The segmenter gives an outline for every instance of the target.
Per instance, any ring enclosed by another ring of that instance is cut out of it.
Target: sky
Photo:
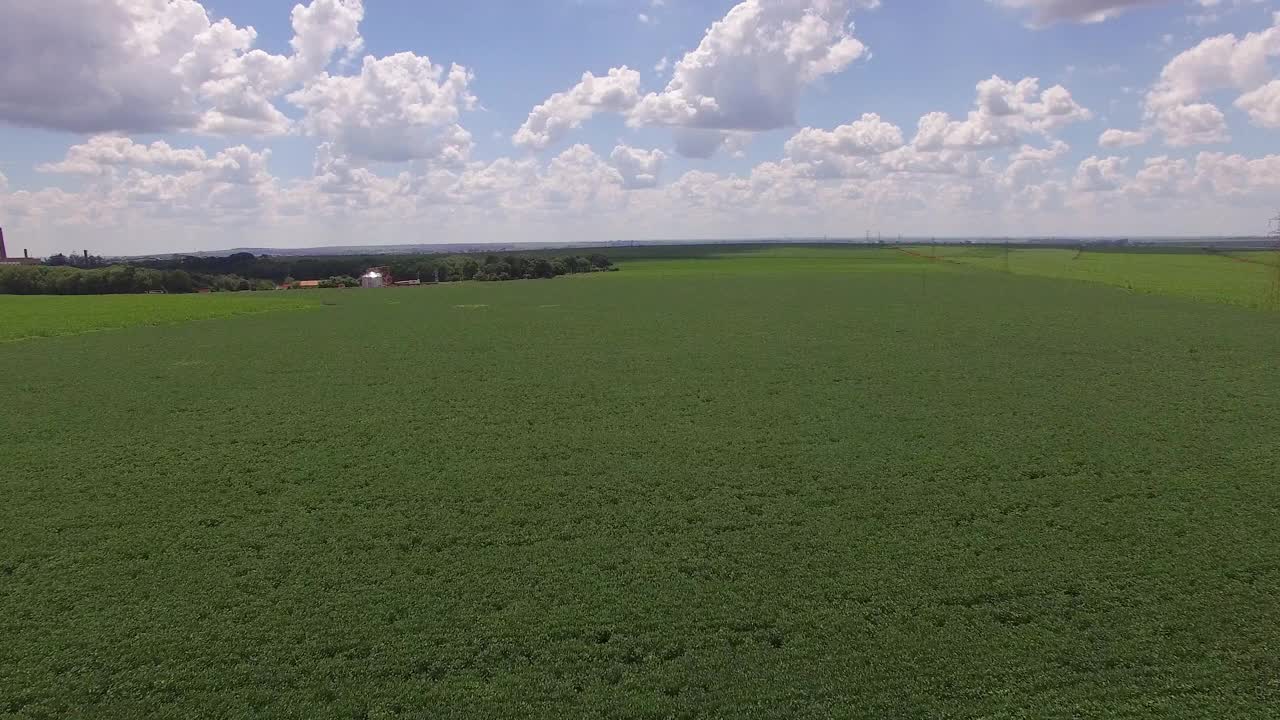
[[[1280,203],[1280,3],[1267,0],[437,0],[46,0],[0,0],[0,218],[10,250],[128,255],[250,247],[804,237],[923,236],[1138,236],[1264,234]]]

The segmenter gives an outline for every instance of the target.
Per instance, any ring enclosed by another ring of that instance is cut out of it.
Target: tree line
[[[108,265],[97,257],[54,255],[42,265],[0,266],[0,294],[48,294],[67,295],[145,293],[149,292],[186,293],[208,290],[218,292],[268,290],[303,279],[319,279],[321,287],[358,287],[357,277],[371,266],[389,266],[394,280],[419,280],[423,282],[490,281],[543,278],[616,269],[604,255],[574,256],[514,255],[388,256],[272,257],[238,253],[223,257],[185,256]]]
[[[584,256],[514,255],[370,255],[303,257],[255,255],[245,252],[222,257],[185,256],[141,261],[138,265],[161,270],[184,270],[191,273],[226,274],[269,279],[281,284],[290,279],[316,279],[358,277],[369,267],[388,266],[396,280],[420,280],[424,282],[448,282],[462,280],[496,280],[548,278],[560,275],[612,269],[613,264],[606,256],[599,254]]]
[[[269,280],[247,278],[235,275],[192,274],[181,270],[158,270],[127,265],[113,265],[97,268],[83,269],[72,266],[8,265],[0,267],[0,294],[46,295],[128,294],[153,292],[176,293],[191,293],[203,289],[219,292],[274,290],[277,284]]]

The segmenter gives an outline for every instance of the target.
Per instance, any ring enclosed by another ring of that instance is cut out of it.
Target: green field
[[[265,293],[223,293],[203,295],[101,295],[88,297],[47,295],[33,296],[0,295],[0,343],[17,340],[75,334],[145,325],[160,325],[273,311],[318,307],[319,297],[302,293]]]
[[[890,249],[724,248],[612,253],[622,271],[550,280],[317,293],[321,307],[0,344],[0,717],[593,718],[1274,718],[1280,698],[1280,314],[1179,296],[1183,275],[1107,270],[1100,275],[1157,278],[1139,290],[923,259]],[[25,307],[0,297],[10,324]],[[1228,272],[1253,266],[1205,256]]]
[[[1254,251],[1210,254],[1191,249],[1182,251],[1123,250],[1009,249],[990,247],[947,247],[939,245],[915,247],[911,250],[961,265],[1016,274],[1104,283],[1140,292],[1180,296],[1270,310],[1280,309],[1280,254],[1274,251]]]

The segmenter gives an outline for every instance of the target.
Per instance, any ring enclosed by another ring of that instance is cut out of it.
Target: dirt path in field
[[[915,257],[940,262],[944,262],[957,265],[966,265],[962,262],[954,259],[934,255],[930,255],[898,247],[900,248],[894,248],[903,253]]]
[[[1220,253],[1211,253],[1212,255],[1237,262],[1264,266],[1265,267],[1276,268],[1280,266],[1274,263],[1240,257],[1228,254]]]

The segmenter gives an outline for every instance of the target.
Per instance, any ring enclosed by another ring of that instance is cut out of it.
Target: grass
[[[0,497],[0,716],[22,717],[1118,717],[1272,717],[1280,698],[1280,530],[1279,316],[1227,305],[892,256],[851,254],[844,270],[810,270],[815,259],[789,247],[790,257],[727,253],[716,259],[624,259],[622,272],[553,280],[320,294],[332,307],[0,345]]]
[[[1140,292],[1180,296],[1261,309],[1280,309],[1280,298],[1275,295],[1280,279],[1280,257],[1275,251],[1263,251],[1209,254],[1196,250],[1167,251],[1163,250],[1099,250],[1035,249],[1015,248],[1008,251],[994,247],[966,247],[937,245],[910,248],[915,251],[937,256],[953,263],[1023,275],[1099,282]]]
[[[67,335],[145,325],[160,325],[281,310],[315,307],[320,303],[316,297],[298,293],[220,293],[207,295],[104,295],[87,297],[73,296],[26,296],[0,295],[0,316],[5,319],[0,325],[0,343],[31,338]]]

